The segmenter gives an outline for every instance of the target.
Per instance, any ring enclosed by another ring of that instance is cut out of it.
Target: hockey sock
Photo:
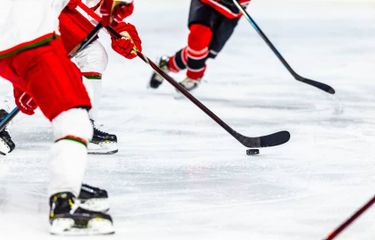
[[[188,70],[186,76],[192,79],[197,79],[202,78],[206,69],[206,61],[208,57],[209,53],[209,45],[211,41],[212,37],[212,30],[208,27],[201,24],[192,24],[190,27],[190,33],[188,38],[187,57],[187,66]]]
[[[89,95],[91,101],[92,107],[89,112],[90,119],[95,120],[99,119],[98,118],[98,113],[100,104],[102,89],[102,76],[100,73],[92,72],[84,72],[86,73],[82,73],[84,77],[83,82]]]
[[[182,70],[186,69],[187,65],[187,48],[185,47],[177,52],[174,56],[170,57],[168,64],[168,69],[171,71],[176,73]]]
[[[87,148],[86,146],[93,133],[93,129],[86,110],[78,108],[74,108],[60,114],[52,121],[52,125],[55,139],[54,145],[52,146],[50,166],[50,179],[49,194],[52,195],[59,192],[71,192],[78,196],[81,186],[86,166],[87,156]]]

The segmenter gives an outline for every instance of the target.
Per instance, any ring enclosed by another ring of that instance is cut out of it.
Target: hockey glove
[[[15,103],[20,110],[20,111],[28,115],[33,115],[35,110],[37,107],[37,105],[32,98],[32,97],[25,92],[15,87],[14,90]]]
[[[116,6],[113,10],[113,17],[116,22],[120,22],[124,19],[132,14],[134,10],[134,5],[132,1],[131,3],[124,5],[120,5]]]
[[[103,0],[102,4],[100,8],[100,12],[102,16],[102,23],[105,27],[110,25],[113,21],[116,16],[115,14],[119,14],[121,15],[117,17],[121,18],[122,15],[126,15],[127,10],[124,8],[124,10],[121,10],[122,8],[131,5],[133,2],[133,0]],[[133,11],[130,9],[129,9],[129,10]],[[121,11],[122,13],[120,14]]]
[[[120,22],[113,28],[124,37],[120,38],[112,38],[112,48],[118,53],[126,58],[131,59],[135,58],[137,56],[137,52],[135,51],[142,51],[142,43],[138,35],[138,33],[134,25],[128,23]]]

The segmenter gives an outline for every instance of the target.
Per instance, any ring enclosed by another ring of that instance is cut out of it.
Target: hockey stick
[[[101,22],[99,22],[94,28],[77,46],[72,49],[68,55],[69,58],[71,58],[84,49],[92,42],[99,32],[102,27],[103,27]],[[20,111],[18,107],[15,107],[0,123],[0,132],[4,130],[8,124]]]
[[[223,128],[238,141],[245,146],[251,148],[269,147],[283,144],[289,141],[290,137],[290,133],[287,131],[282,131],[278,132],[268,135],[256,137],[248,137],[241,134],[237,132],[233,129],[221,119],[190,93],[176,81],[170,76],[159,68],[152,60],[139,51],[135,49],[138,57],[142,59],[145,63],[149,64],[153,70],[159,74],[179,91],[212,119],[217,123]],[[82,9],[97,21],[100,21],[100,17],[94,12],[80,1],[79,5]],[[117,38],[122,38],[123,36],[111,27],[109,26],[105,27],[113,37]]]
[[[232,0],[233,2],[245,17],[250,24],[257,32],[266,43],[271,49],[277,57],[287,69],[296,80],[307,84],[313,86],[326,92],[331,94],[335,94],[335,89],[330,86],[326,84],[313,80],[305,78],[300,75],[294,71],[294,70],[284,58],[281,54],[271,42],[258,25],[255,21],[249,14],[240,4],[237,0]]]
[[[69,58],[73,58],[76,54],[86,48],[95,38],[98,34],[100,30],[103,26],[101,22],[99,22],[91,32],[89,32],[87,36],[75,47],[69,52],[68,56]]]
[[[251,148],[269,147],[283,144],[289,141],[290,137],[290,133],[287,131],[282,131],[278,132],[268,135],[256,137],[248,137],[241,134],[237,132],[233,129],[220,118],[209,109],[189,92],[171,77],[163,71],[151,60],[141,52],[137,51],[138,57],[142,59],[145,63],[149,64],[152,68],[179,91],[205,113],[238,141],[245,146]]]
[[[332,240],[334,239],[343,231],[350,225],[359,217],[368,209],[375,203],[375,196],[362,207],[356,212],[348,219],[338,227],[331,233],[329,234],[327,238],[323,239],[326,240]]]
[[[20,110],[19,111],[18,107],[15,107],[0,123],[0,132],[2,132],[6,127],[11,120],[18,114]]]

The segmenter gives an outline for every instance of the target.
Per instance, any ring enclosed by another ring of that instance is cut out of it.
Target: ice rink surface
[[[261,149],[260,156],[245,156],[246,149],[187,100],[175,100],[173,88],[166,82],[156,92],[145,88],[152,70],[140,60],[128,61],[118,56],[109,48],[110,62],[104,78],[104,95],[101,117],[105,129],[118,135],[120,152],[111,156],[90,156],[85,182],[108,189],[110,195],[111,209],[117,233],[112,236],[83,238],[89,239],[148,240],[194,240],[321,240],[328,233],[374,195],[375,161],[375,1],[315,0],[254,0],[248,10],[267,35],[299,74],[334,86],[338,93],[334,97],[293,79],[244,18],[218,59],[209,62],[206,78],[195,95],[237,131],[248,136],[256,136],[282,130],[290,130],[292,137],[289,143],[275,148]],[[0,240],[27,239],[66,239],[48,235],[48,213],[47,196],[49,148],[52,140],[49,124],[39,112],[35,117],[17,116],[10,129],[18,148],[10,156],[0,158]],[[138,0],[135,14],[129,21],[136,23],[143,41],[144,53],[154,59],[163,54],[172,54],[186,43],[187,31],[186,25],[189,0]],[[375,209],[371,209],[337,239],[344,240],[375,240]],[[103,32],[102,41],[109,47],[108,37]],[[2,83],[0,94],[5,95],[8,90]],[[180,81],[184,75],[173,75]]]

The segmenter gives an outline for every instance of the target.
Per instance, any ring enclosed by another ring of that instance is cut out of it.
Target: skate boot
[[[184,81],[182,81],[178,83],[188,91],[190,92],[194,90],[199,86],[201,82],[201,78],[196,79],[192,79],[188,77],[183,80]]]
[[[81,203],[79,207],[92,211],[106,212],[110,210],[109,209],[108,194],[106,190],[91,186],[86,184],[82,184],[80,193],[78,197]]]
[[[107,133],[98,129],[95,125],[93,121],[92,120],[94,128],[94,132],[92,140],[89,142],[88,147],[88,153],[91,154],[113,154],[118,152],[117,141],[117,137],[116,135]]]
[[[149,87],[155,89],[159,87],[162,83],[164,79],[162,76],[155,72],[153,72],[149,83]],[[168,68],[168,64],[169,58],[168,56],[161,56],[159,60],[158,65],[160,69],[167,73],[169,72]]]
[[[50,233],[57,235],[93,235],[114,234],[114,229],[112,219],[109,215],[101,212],[97,212],[88,210],[81,208],[79,202],[72,193],[68,192],[62,192],[51,196],[50,201],[50,213],[49,217],[50,227]]]
[[[5,155],[13,151],[15,147],[15,143],[13,142],[9,133],[5,128],[4,130],[0,132],[0,155]],[[5,110],[1,109],[0,110],[0,121],[2,121],[8,114]]]

